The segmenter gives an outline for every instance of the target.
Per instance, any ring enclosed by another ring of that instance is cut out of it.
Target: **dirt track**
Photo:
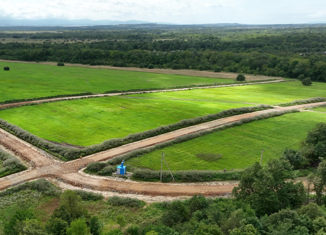
[[[284,82],[284,80],[273,80],[275,81],[257,82],[253,83],[233,84],[226,85],[210,86],[201,87],[185,88],[170,89],[156,90],[148,91],[126,92],[113,93],[105,94],[96,94],[94,95],[76,96],[67,97],[53,98],[36,100],[32,101],[28,101],[13,103],[4,104],[0,105],[0,110],[3,109],[11,107],[17,107],[30,104],[39,104],[48,102],[52,102],[68,100],[82,99],[86,98],[107,97],[115,96],[128,95],[135,94],[152,93],[165,92],[182,91],[196,89],[207,89],[212,88],[229,87],[240,86],[251,85],[264,84],[273,83]]]
[[[11,150],[17,155],[32,163],[31,169],[22,173],[11,175],[0,179],[0,191],[18,184],[28,181],[43,177],[52,178],[60,181],[66,184],[97,191],[147,195],[152,196],[170,196],[174,197],[181,196],[190,196],[196,194],[201,194],[207,196],[215,196],[229,194],[237,183],[213,184],[180,184],[176,185],[172,183],[168,184],[120,181],[99,177],[91,177],[77,172],[91,162],[106,160],[133,150],[147,147],[186,135],[200,131],[215,128],[247,118],[282,110],[301,109],[326,104],[326,102],[317,103],[293,106],[289,107],[277,107],[274,109],[261,111],[229,117],[185,128],[126,145],[98,153],[71,162],[63,163],[50,158],[43,151],[36,148],[1,129],[0,130],[0,144]]]
[[[189,70],[183,70],[161,69],[152,69],[132,67],[118,67],[99,65],[101,66],[92,66],[88,65],[78,64],[65,63],[65,66],[74,67],[92,68],[97,69],[102,69],[121,70],[126,71],[145,72],[152,73],[167,74],[171,74],[189,76],[202,77],[215,78],[219,78],[234,79],[236,78],[238,74],[237,73],[225,72],[217,72],[219,73],[207,71]],[[249,81],[263,80],[267,80],[271,79],[271,77],[269,76],[257,75],[258,76],[247,74],[245,75],[248,82]],[[35,64],[38,62],[16,61],[4,60],[0,60],[1,61],[5,62],[18,63],[24,63]],[[38,64],[52,65],[57,66],[57,63],[51,62],[39,62]],[[281,77],[272,77],[272,78],[277,79],[284,79]]]

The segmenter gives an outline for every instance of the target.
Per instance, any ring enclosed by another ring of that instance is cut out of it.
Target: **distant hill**
[[[115,25],[126,24],[130,25],[135,24],[141,24],[148,23],[150,22],[142,21],[131,20],[129,21],[120,21],[102,20],[98,20],[82,19],[78,20],[56,19],[42,19],[36,20],[20,19],[4,18],[0,18],[0,26],[84,26],[105,25]]]

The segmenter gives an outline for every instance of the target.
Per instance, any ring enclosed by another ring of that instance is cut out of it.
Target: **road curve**
[[[5,177],[0,179],[0,191],[21,183],[39,178],[54,178],[63,182],[71,185],[98,191],[109,191],[123,193],[139,194],[153,196],[190,196],[196,194],[201,194],[207,196],[216,196],[230,193],[236,184],[222,184],[218,185],[196,184],[175,184],[171,183],[165,184],[155,183],[119,181],[112,180],[104,177],[91,177],[77,172],[91,162],[106,160],[131,151],[137,149],[144,148],[170,140],[204,130],[217,128],[227,124],[236,122],[244,118],[248,118],[283,110],[300,109],[322,105],[326,104],[326,102],[300,105],[285,107],[275,107],[275,109],[259,111],[225,118],[185,128],[143,140],[88,156],[74,161],[65,163],[57,161],[47,156],[44,152],[12,135],[4,130],[0,129],[0,144],[11,150],[28,161],[33,163],[30,170]]]

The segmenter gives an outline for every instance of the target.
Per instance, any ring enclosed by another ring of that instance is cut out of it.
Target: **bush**
[[[112,175],[112,173],[116,171],[116,168],[112,166],[107,166],[105,167],[97,173],[100,175],[103,176],[108,176]]]
[[[214,72],[221,72],[222,71],[221,67],[215,67],[214,70]]]
[[[13,187],[1,192],[0,193],[0,198],[9,195],[11,195],[23,190],[35,190],[49,196],[56,196],[60,195],[61,191],[61,190],[56,187],[45,179],[38,179],[38,180],[25,183],[18,186]]]
[[[302,83],[304,86],[308,86],[312,85],[311,79],[312,78],[308,77],[304,79],[303,78]]]
[[[103,199],[104,198],[103,195],[91,192],[89,192],[81,190],[75,190],[76,194],[80,196],[83,199],[81,200],[88,201],[98,201]]]
[[[315,97],[317,98],[312,98],[300,100],[296,100],[291,102],[286,103],[282,103],[278,104],[278,106],[282,106],[282,107],[298,105],[302,104],[315,103],[322,102],[326,101],[326,98],[320,97]]]
[[[148,67],[148,69],[154,69],[154,65],[153,64],[149,64]]]
[[[140,200],[127,197],[124,198],[122,197],[113,196],[108,198],[108,203],[113,206],[119,206],[136,207],[141,207],[145,206],[146,203],[145,202]]]
[[[9,71],[10,69],[10,68],[6,66],[7,67],[4,67],[5,72],[6,71]]]
[[[245,81],[246,77],[244,75],[240,74],[236,77],[237,82],[238,81]]]
[[[11,174],[27,169],[20,161],[10,154],[0,149],[0,162],[3,162],[0,165],[0,166],[2,165],[2,167],[0,167],[0,178],[1,177]]]
[[[63,62],[59,62],[58,61],[57,66],[64,66],[64,63]]]

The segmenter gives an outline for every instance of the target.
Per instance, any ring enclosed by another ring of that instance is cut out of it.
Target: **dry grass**
[[[118,67],[98,65],[99,66],[94,66],[78,64],[65,63],[65,66],[76,67],[90,68],[103,69],[130,71],[143,72],[163,74],[169,74],[189,76],[202,77],[215,78],[236,79],[238,73],[222,72],[217,72],[219,73],[209,71],[187,70],[183,70],[161,69],[149,69],[145,68],[127,67]],[[273,79],[281,79],[283,80],[285,78],[279,77],[273,77],[261,75],[247,75],[246,73],[246,81],[268,80]],[[1,61],[9,62],[24,63],[35,63],[37,62],[16,61],[0,60]],[[56,67],[57,63],[53,62],[39,62],[39,64],[55,65]]]

